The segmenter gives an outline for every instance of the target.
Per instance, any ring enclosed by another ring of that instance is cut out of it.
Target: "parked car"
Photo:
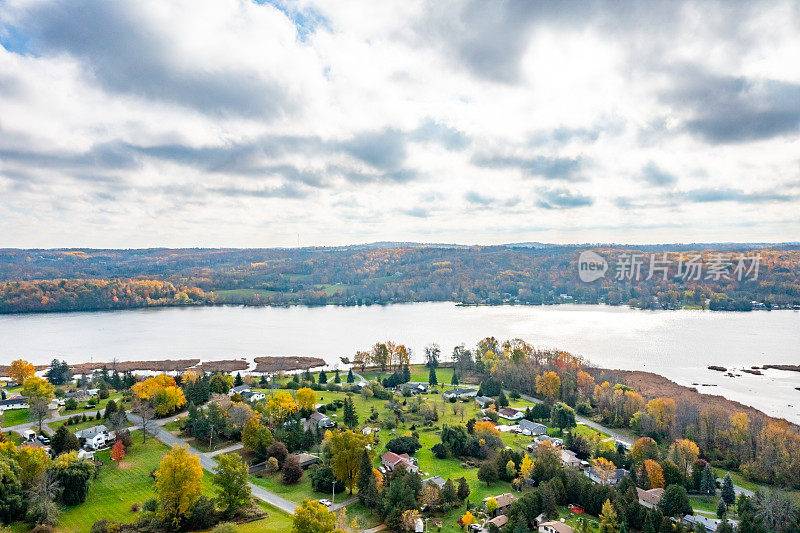
[[[41,443],[46,445],[50,444],[50,440],[47,436],[43,435],[39,435],[37,438]]]
[[[321,499],[317,501],[319,502],[319,503],[327,507],[329,507],[333,504],[327,499]]]

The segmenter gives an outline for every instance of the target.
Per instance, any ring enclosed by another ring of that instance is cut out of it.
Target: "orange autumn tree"
[[[112,447],[110,454],[111,459],[116,462],[119,467],[120,462],[125,456],[126,452],[125,447],[121,440],[117,440]]]
[[[664,488],[665,482],[661,465],[652,459],[648,459],[644,461],[644,468],[649,482],[650,488]]]

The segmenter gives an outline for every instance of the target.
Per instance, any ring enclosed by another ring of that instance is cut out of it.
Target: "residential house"
[[[545,434],[536,437],[535,442],[537,443],[548,442],[555,447],[563,447],[564,443],[563,439],[549,436]]]
[[[454,388],[443,393],[443,397],[447,400],[454,398],[459,399],[464,399],[477,396],[477,389],[459,388]]]
[[[424,487],[429,485],[433,486],[434,485],[441,489],[445,486],[446,480],[440,476],[435,476],[424,479],[422,482],[423,486]]]
[[[243,384],[229,389],[228,394],[230,396],[232,396],[236,394],[244,395],[244,393],[252,391],[248,385]]]
[[[319,463],[319,457],[308,453],[296,453],[298,454],[293,454],[297,459],[300,466],[305,469],[314,464]]]
[[[700,515],[687,515],[683,517],[682,522],[689,527],[694,528],[696,524],[702,524],[705,528],[706,531],[711,533],[716,532],[722,520],[718,519],[710,518]],[[735,529],[738,525],[738,521],[734,520],[727,520]]]
[[[335,423],[331,419],[331,418],[323,414],[318,411],[316,411],[310,415],[310,420],[318,425],[316,426],[323,429],[327,428],[335,427]]]
[[[519,410],[508,407],[505,407],[498,410],[498,415],[502,418],[510,420],[517,420],[522,419],[523,413]]]
[[[429,384],[421,382],[409,382],[396,386],[397,391],[402,393],[406,386],[412,394],[420,394],[427,393],[429,389]]]
[[[541,523],[538,527],[538,531],[544,533],[575,533],[572,527],[562,522],[558,521],[549,521]]]
[[[664,494],[664,488],[657,488],[646,490],[637,487],[637,492],[639,504],[643,506],[651,509],[657,506]]]
[[[494,403],[495,401],[493,398],[485,396],[476,396],[475,400],[479,405],[482,409]]]
[[[99,388],[90,388],[92,389],[87,389],[85,390],[85,394],[89,397],[91,397],[97,395],[99,392]]]
[[[485,530],[488,531],[489,524],[493,525],[500,529],[505,526],[508,521],[508,516],[505,514],[501,514],[487,521]]]
[[[393,452],[386,452],[381,456],[382,464],[386,469],[392,470],[400,465],[404,466],[407,471],[416,472],[418,471],[418,467],[416,464],[416,460],[405,453],[401,454],[397,454]]]
[[[544,424],[539,423],[528,420],[523,418],[519,420],[519,425],[521,430],[524,435],[530,435],[534,436],[546,434],[547,428]]]
[[[17,397],[9,398],[4,400],[0,400],[0,412],[3,412],[7,410],[12,410],[19,409],[28,408],[27,398],[23,396],[15,396]]]
[[[512,504],[518,500],[513,494],[509,493],[505,493],[494,497],[498,507],[494,513],[495,516],[499,516],[501,514],[508,514],[509,511]],[[484,507],[485,508],[486,503],[491,497],[487,497],[483,499]]]
[[[75,433],[76,437],[80,440],[84,440],[87,446],[92,449],[98,449],[106,445],[112,439],[105,425],[99,425],[79,431]]]
[[[562,466],[568,467],[572,467],[577,469],[581,469],[585,461],[580,460],[575,453],[571,450],[562,449],[560,453],[561,453],[561,458]]]
[[[584,474],[591,480],[596,483],[613,486],[616,486],[623,478],[627,476],[629,472],[627,470],[620,468],[615,469],[608,478],[604,477],[595,467],[591,466],[584,470]]]
[[[265,394],[261,392],[248,391],[241,393],[241,396],[246,400],[252,402],[260,401],[265,399]]]

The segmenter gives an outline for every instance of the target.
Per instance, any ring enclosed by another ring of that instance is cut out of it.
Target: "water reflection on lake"
[[[654,371],[682,384],[705,383],[716,387],[699,387],[700,391],[723,395],[800,424],[800,373],[768,370],[763,377],[744,374],[734,379],[705,368],[715,364],[731,369],[771,363],[800,364],[800,313],[792,311],[738,313],[693,311],[642,311],[619,307],[577,305],[541,306],[460,307],[450,303],[422,303],[364,307],[292,307],[288,308],[218,307],[149,309],[124,311],[29,315],[0,315],[0,359],[4,364],[19,356],[40,364],[57,357],[71,362],[198,357],[205,360],[273,355],[316,355],[334,363],[383,339],[407,344],[419,360],[426,344],[437,341],[445,354],[462,342],[470,346],[489,334],[501,339],[519,337],[540,347],[556,347],[581,355],[603,367]]]

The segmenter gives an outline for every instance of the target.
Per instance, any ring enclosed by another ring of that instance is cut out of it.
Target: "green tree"
[[[327,384],[328,378],[326,373],[324,369],[321,369],[318,376],[318,383],[321,384]]]
[[[344,407],[343,420],[345,424],[348,428],[353,429],[358,425],[358,417],[354,405],[352,398],[348,395],[344,401]]]
[[[498,397],[497,403],[498,407],[503,408],[501,407],[506,407],[509,405],[509,401],[504,392],[502,389]]]
[[[683,516],[687,514],[692,514],[693,511],[688,496],[686,489],[681,485],[673,485],[667,487],[658,505],[661,510],[666,516],[671,517]]]
[[[717,512],[716,510],[717,517],[721,519],[721,518],[727,514],[727,507],[723,499],[720,499],[718,503]]]
[[[251,497],[251,490],[248,484],[248,467],[243,461],[240,455],[233,453],[227,453],[219,456],[213,480],[216,490],[217,498],[226,516],[233,516],[241,509],[248,505]]]
[[[347,486],[351,494],[357,483],[363,453],[367,451],[367,447],[371,442],[371,437],[348,430],[331,431],[324,443],[329,447],[331,456],[330,463],[336,477]]]
[[[707,462],[703,469],[700,481],[699,488],[700,493],[708,495],[714,495],[716,491],[716,487],[715,480],[711,466]]]
[[[551,410],[551,424],[556,427],[562,430],[571,428],[576,426],[575,412],[573,409],[562,402],[555,403]]]
[[[724,479],[722,487],[721,496],[726,505],[732,505],[735,501],[736,497],[734,487],[730,473],[727,473]]]
[[[457,496],[460,501],[466,501],[469,496],[470,492],[469,486],[464,477],[460,477],[457,492]]]
[[[56,456],[66,452],[75,450],[76,451],[80,449],[80,444],[77,437],[67,428],[65,424],[62,424],[56,431],[51,441],[51,449]]]
[[[436,387],[434,386],[438,385],[438,381],[435,367],[431,367],[429,371],[429,385],[432,387]]]
[[[485,482],[487,486],[492,484],[496,482],[499,478],[498,471],[495,462],[491,461],[487,461],[482,464],[478,471],[477,477],[481,481]]]
[[[354,383],[355,379],[355,377],[352,368],[350,368],[348,374],[347,379],[347,383]]]

